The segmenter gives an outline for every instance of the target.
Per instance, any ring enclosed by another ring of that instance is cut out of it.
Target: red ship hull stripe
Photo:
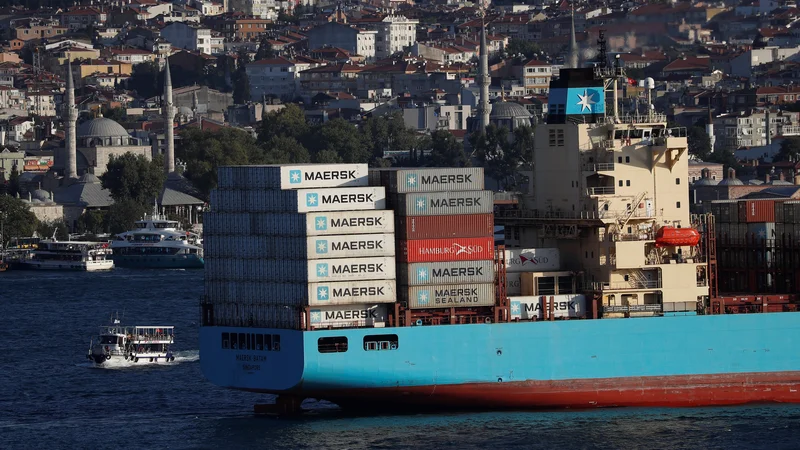
[[[332,389],[316,392],[286,393],[290,395],[329,400],[343,407],[406,405],[446,408],[510,408],[535,409],[613,407],[687,407],[731,405],[753,403],[800,403],[800,370],[785,372],[725,374],[704,375],[561,380],[557,381],[501,381],[490,383],[384,388]]]

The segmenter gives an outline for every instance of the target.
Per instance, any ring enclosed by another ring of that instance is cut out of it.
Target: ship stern
[[[202,372],[207,379],[218,386],[254,392],[276,394],[292,393],[298,391],[303,379],[304,362],[303,336],[301,331],[267,328],[204,326],[200,328],[200,360]]]

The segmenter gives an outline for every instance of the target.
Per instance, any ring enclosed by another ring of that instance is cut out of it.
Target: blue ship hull
[[[197,255],[113,255],[114,266],[126,268],[147,269],[199,269],[204,267],[204,259]]]
[[[333,330],[303,332],[285,329],[202,327],[200,334],[201,367],[207,379],[220,386],[250,391],[330,400],[343,406],[396,408],[405,405],[420,407],[532,408],[627,406],[689,406],[735,404],[754,402],[800,402],[800,313],[752,314],[585,320]],[[271,351],[222,348],[223,333],[238,333],[249,346],[252,334],[269,335],[272,342],[280,340],[280,349]],[[397,335],[396,349],[365,350],[363,343],[371,335]],[[319,338],[346,337],[348,345],[345,352],[319,353]]]

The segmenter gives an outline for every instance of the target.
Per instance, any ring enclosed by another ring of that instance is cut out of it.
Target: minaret
[[[489,125],[489,121],[491,108],[489,102],[489,86],[491,81],[488,68],[488,51],[486,41],[486,36],[485,15],[481,22],[480,52],[479,59],[479,70],[480,94],[479,104],[477,113],[479,118],[479,131],[484,132]]]
[[[576,38],[574,15],[574,5],[573,7],[571,17],[571,31],[569,47],[569,51],[567,63],[567,68],[579,68],[579,51]]]
[[[64,170],[64,181],[77,178],[77,168],[76,164],[77,156],[77,144],[76,131],[78,112],[75,104],[74,85],[71,67],[71,62],[68,62],[68,67],[66,91],[66,103],[64,107],[64,114],[66,122],[66,141],[65,145],[66,149],[66,154]]]
[[[706,127],[706,132],[709,136],[711,149],[713,152],[715,145],[715,141],[713,121],[711,99],[709,99],[708,112],[708,117]]]
[[[166,59],[163,99],[163,110],[165,125],[165,153],[164,157],[165,171],[167,175],[175,171],[174,159],[174,132],[173,128],[176,111],[173,102],[171,77],[168,59]]]

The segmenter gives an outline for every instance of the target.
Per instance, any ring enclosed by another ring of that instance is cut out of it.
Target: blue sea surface
[[[429,448],[448,449],[654,449],[730,449],[741,448],[800,449],[800,405],[779,405],[686,409],[614,409],[579,411],[361,416],[348,414],[327,403],[305,403],[314,412],[295,419],[254,416],[253,404],[272,402],[270,396],[226,390],[206,382],[199,366],[198,337],[199,297],[202,293],[203,271],[166,270],[160,271],[116,269],[106,273],[0,272],[0,449],[83,449],[154,448],[381,449]],[[118,312],[126,325],[175,325],[177,364],[161,367],[95,368],[85,360],[90,338]]]

